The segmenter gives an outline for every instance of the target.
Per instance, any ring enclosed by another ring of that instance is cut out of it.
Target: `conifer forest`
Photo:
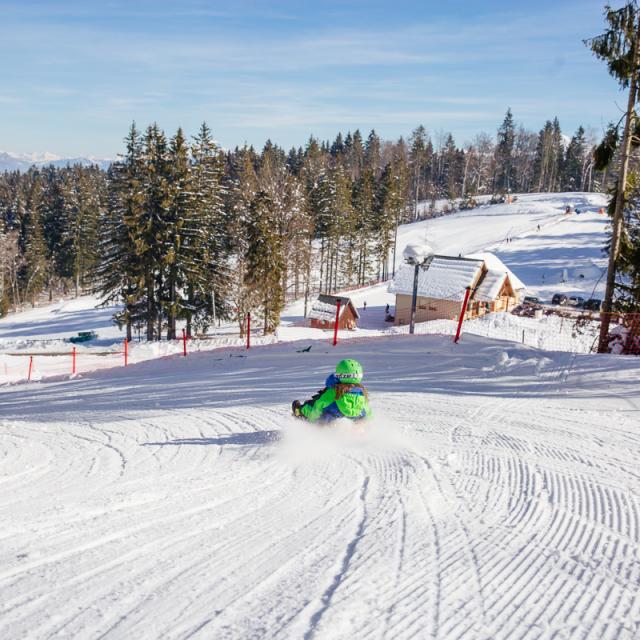
[[[310,137],[304,146],[287,150],[268,140],[260,151],[248,146],[231,150],[220,148],[206,123],[191,138],[180,128],[171,138],[155,123],[140,131],[134,123],[125,136],[121,155],[106,172],[95,166],[52,167],[0,174],[0,314],[62,295],[97,292],[103,301],[122,305],[116,321],[127,328],[129,339],[135,331],[150,340],[176,337],[176,321],[186,322],[187,332],[205,332],[216,319],[236,320],[242,333],[246,312],[253,312],[265,334],[274,331],[286,300],[389,278],[396,262],[394,236],[398,225],[459,208],[473,208],[476,196],[506,197],[509,193],[605,190],[608,175],[594,168],[595,139],[581,127],[570,137],[563,135],[557,119],[548,121],[537,134],[516,125],[510,109],[494,135],[482,133],[460,147],[449,133],[430,134],[419,125],[406,140],[384,141],[373,131],[364,136],[358,129],[325,142]]]

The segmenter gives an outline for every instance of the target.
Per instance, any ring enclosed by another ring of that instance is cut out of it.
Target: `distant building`
[[[340,313],[338,327],[340,329],[355,329],[360,316],[356,308],[350,298],[342,296],[336,296],[325,294],[320,294],[312,306],[307,316],[310,322],[310,326],[314,328],[325,329],[334,329],[338,301],[340,301]]]
[[[419,270],[416,322],[441,319],[458,319],[467,287],[471,288],[465,319],[475,318],[492,312],[511,310],[518,304],[525,286],[495,255],[486,253],[464,257],[435,256],[428,270]],[[409,324],[410,320],[414,273],[414,268],[403,264],[389,290],[396,295],[395,324]]]

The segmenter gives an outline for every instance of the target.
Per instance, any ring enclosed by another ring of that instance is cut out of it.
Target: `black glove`
[[[302,405],[302,403],[298,400],[294,400],[292,403],[292,412],[295,417],[302,417],[301,409]]]

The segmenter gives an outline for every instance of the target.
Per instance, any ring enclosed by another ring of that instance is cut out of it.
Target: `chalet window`
[[[438,309],[434,306],[429,306],[429,310],[431,311],[435,311]]]
[[[419,309],[426,310],[427,308],[426,304],[419,304],[418,307]]]

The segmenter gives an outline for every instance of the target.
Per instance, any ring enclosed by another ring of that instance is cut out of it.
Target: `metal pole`
[[[216,321],[216,317],[215,296],[215,290],[212,290],[211,294],[212,296],[212,306],[213,322],[213,326],[215,329]]]
[[[250,312],[248,313],[247,314],[247,331],[246,348],[249,349],[250,347],[251,324],[251,316]]]
[[[415,316],[416,312],[417,300],[418,278],[420,265],[416,262],[414,269],[414,281],[413,286],[412,301],[410,323],[410,328],[409,333],[414,335]]]
[[[459,340],[463,321],[466,311],[471,290],[471,287],[466,287],[466,291],[463,303],[460,314],[455,338],[453,339],[456,344]]]

